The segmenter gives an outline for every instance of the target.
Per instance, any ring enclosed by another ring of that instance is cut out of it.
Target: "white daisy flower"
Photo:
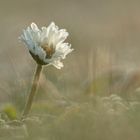
[[[70,44],[66,43],[64,43],[65,40],[69,34],[68,33],[65,29],[60,29],[56,26],[54,22],[53,22],[47,27],[42,27],[40,30],[38,27],[35,23],[32,23],[31,26],[27,27],[27,29],[25,30],[23,30],[23,34],[20,36],[20,40],[22,40],[25,44],[29,50],[30,53],[36,62],[41,65],[45,65],[49,64],[54,65],[56,68],[61,69],[63,66],[63,62],[62,64],[61,59],[65,59],[66,55],[73,51]]]

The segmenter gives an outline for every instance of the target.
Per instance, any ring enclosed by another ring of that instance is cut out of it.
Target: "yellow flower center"
[[[43,45],[41,46],[46,53],[46,58],[50,59],[54,53],[55,51],[54,47],[51,45],[52,46],[48,46],[48,44]]]

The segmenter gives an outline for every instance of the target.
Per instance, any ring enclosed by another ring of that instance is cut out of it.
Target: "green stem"
[[[31,89],[27,102],[25,106],[25,108],[23,112],[22,118],[26,117],[28,115],[31,108],[34,97],[38,86],[40,74],[41,74],[42,67],[43,66],[38,64],[35,72],[33,81]]]

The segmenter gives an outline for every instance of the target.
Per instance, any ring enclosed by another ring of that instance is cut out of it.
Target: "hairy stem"
[[[38,64],[35,72],[33,81],[31,89],[27,102],[25,106],[25,108],[22,115],[22,118],[26,117],[28,115],[31,108],[34,97],[38,86],[40,74],[41,74],[42,67],[43,66]]]

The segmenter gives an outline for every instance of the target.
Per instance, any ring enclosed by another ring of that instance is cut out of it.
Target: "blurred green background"
[[[0,51],[0,106],[1,112],[6,114],[12,120],[19,117],[24,107],[26,98],[29,91],[34,70],[36,65],[25,46],[18,39],[24,29],[34,21],[40,27],[49,25],[53,21],[61,28],[66,28],[70,35],[67,40],[75,50],[64,61],[64,67],[61,71],[51,66],[44,68],[40,83],[39,89],[32,109],[32,115],[38,116],[42,114],[40,117],[45,124],[38,129],[33,125],[36,121],[31,122],[32,125],[27,123],[27,127],[29,132],[29,138],[36,138],[36,134],[39,130],[40,136],[38,139],[66,140],[90,140],[95,139],[100,140],[104,139],[109,140],[116,139],[139,140],[140,136],[138,130],[140,128],[139,119],[140,79],[139,63],[140,55],[140,21],[139,17],[140,7],[139,9],[140,1],[136,0],[51,0],[0,0],[0,40],[1,44]],[[113,109],[118,111],[120,116],[107,114],[107,110]],[[122,104],[130,109],[119,110]],[[111,106],[104,107],[104,98],[108,98],[106,104]],[[114,106],[114,98],[120,100]],[[7,135],[14,135],[14,132],[6,134]],[[137,105],[132,106],[133,103]],[[102,135],[98,132],[101,131]],[[5,132],[3,135],[5,137]]]

